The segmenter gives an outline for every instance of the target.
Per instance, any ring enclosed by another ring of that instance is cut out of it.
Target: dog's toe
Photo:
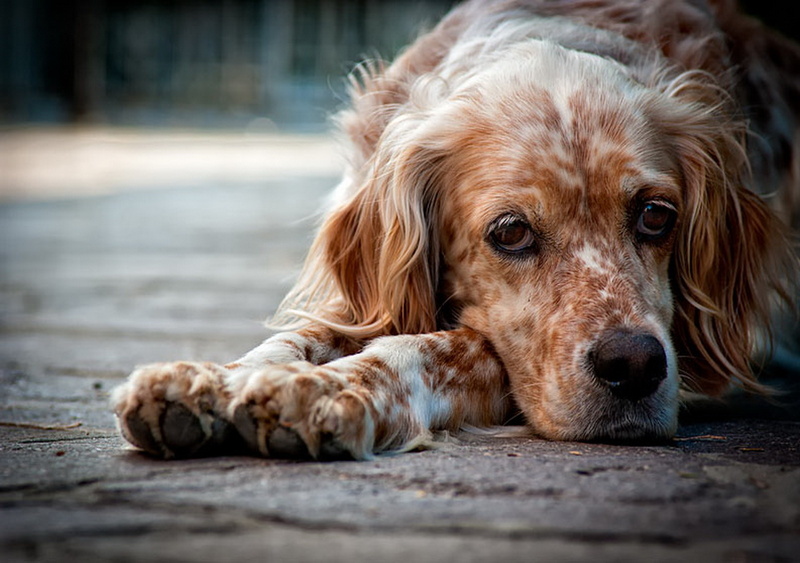
[[[185,406],[179,403],[168,403],[162,416],[161,427],[162,437],[167,450],[177,457],[198,457],[242,453],[245,449],[241,438],[233,424],[219,417],[213,413],[202,413],[198,416]]]
[[[152,455],[163,458],[190,457],[236,453],[241,450],[241,440],[232,425],[224,417],[227,393],[224,387],[224,369],[216,365],[185,362],[146,365],[136,370],[126,383],[115,389],[112,395],[112,405],[122,434],[128,441]]]
[[[268,441],[268,450],[272,456],[281,458],[298,459],[309,459],[311,456],[305,443],[301,437],[293,430],[289,428],[278,426],[270,435]]]
[[[167,448],[179,457],[189,456],[197,452],[210,439],[212,434],[210,428],[204,428],[201,419],[180,403],[169,402],[166,406],[162,415],[161,423],[162,437]]]
[[[300,435],[292,429],[287,427],[278,425],[270,418],[260,419],[254,415],[252,405],[241,404],[235,409],[233,415],[233,423],[239,435],[246,445],[252,452],[271,457],[293,459],[307,459],[311,457],[308,448]]]
[[[233,414],[233,423],[238,434],[244,442],[248,449],[254,452],[260,451],[258,433],[258,425],[255,419],[251,417],[247,405],[242,404],[237,406]]]
[[[120,427],[124,436],[129,442],[150,454],[161,457],[164,457],[164,450],[157,439],[154,437],[149,425],[141,416],[139,411],[135,411],[127,414],[120,422]]]
[[[333,437],[332,435],[323,435],[321,440],[320,449],[318,457],[321,460],[331,461],[334,460],[352,460],[354,458],[350,451]]]

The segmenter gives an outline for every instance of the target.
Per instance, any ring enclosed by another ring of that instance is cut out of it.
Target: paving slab
[[[800,394],[795,380],[775,380],[786,392],[772,401],[740,397],[727,403],[705,402],[686,410],[677,440],[646,446],[548,442],[515,427],[492,433],[441,435],[436,449],[362,462],[307,462],[231,457],[163,462],[134,451],[117,434],[107,405],[110,390],[137,364],[174,359],[230,361],[269,335],[260,323],[275,307],[297,271],[313,230],[313,214],[336,178],[298,167],[274,173],[251,164],[239,178],[234,171],[186,186],[132,189],[134,178],[108,193],[19,198],[27,191],[20,185],[0,206],[0,560],[5,561],[632,561],[800,561]],[[294,162],[304,163],[303,144],[295,140]],[[16,159],[37,161],[17,147]],[[20,145],[36,146],[27,131]],[[52,171],[46,178],[49,191],[57,180]],[[26,170],[20,165],[13,176],[20,182]]]

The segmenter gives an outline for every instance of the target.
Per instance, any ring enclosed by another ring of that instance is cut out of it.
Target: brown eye
[[[493,246],[497,249],[506,253],[515,254],[521,253],[533,249],[536,241],[536,238],[531,227],[527,221],[515,215],[507,215],[498,219],[490,228],[488,237]]]
[[[651,240],[663,237],[670,233],[675,223],[676,216],[676,212],[672,207],[660,202],[651,202],[644,205],[640,213],[637,224],[637,232],[640,237],[646,240]]]

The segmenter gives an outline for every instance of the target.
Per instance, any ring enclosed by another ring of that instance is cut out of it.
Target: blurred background
[[[421,30],[434,24],[455,2],[451,0],[0,0],[0,123],[106,123],[118,125],[202,127],[244,127],[318,132],[326,128],[326,116],[343,101],[344,77],[363,56],[392,57]],[[746,0],[743,7],[791,36],[798,24],[787,2]]]
[[[393,57],[420,29],[431,26],[455,2],[447,0],[1,0],[0,5],[0,121],[6,123],[107,123],[119,125],[202,127],[245,127],[310,132],[325,130],[326,116],[344,100],[344,76],[365,56]]]
[[[329,116],[345,103],[347,73],[365,57],[392,57],[421,31],[432,26],[453,5],[452,0],[0,0],[0,202],[111,193],[137,188],[255,185],[275,179],[276,174],[331,177],[330,186],[343,167],[335,144],[329,135]]]
[[[342,166],[329,136],[329,115],[346,103],[346,75],[364,57],[391,59],[420,32],[433,26],[456,0],[0,0],[0,202],[42,196],[107,193],[123,188],[252,182],[289,170],[337,176]],[[790,3],[765,0],[743,0],[744,9],[791,36],[797,36],[798,20]],[[317,142],[309,152],[306,145],[291,145],[298,134]]]

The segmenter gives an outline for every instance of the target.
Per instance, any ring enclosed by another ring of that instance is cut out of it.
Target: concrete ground
[[[109,391],[137,364],[170,359],[232,360],[268,335],[260,323],[285,292],[308,244],[313,222],[309,218],[334,180],[339,164],[328,139],[100,130],[13,130],[0,133],[0,561],[627,561],[728,562],[800,561],[800,393],[786,381],[788,393],[773,402],[741,398],[730,405],[706,404],[687,412],[677,440],[665,445],[636,446],[546,442],[529,435],[444,437],[439,449],[362,462],[313,463],[239,457],[163,462],[136,453],[117,434],[107,404]]]

